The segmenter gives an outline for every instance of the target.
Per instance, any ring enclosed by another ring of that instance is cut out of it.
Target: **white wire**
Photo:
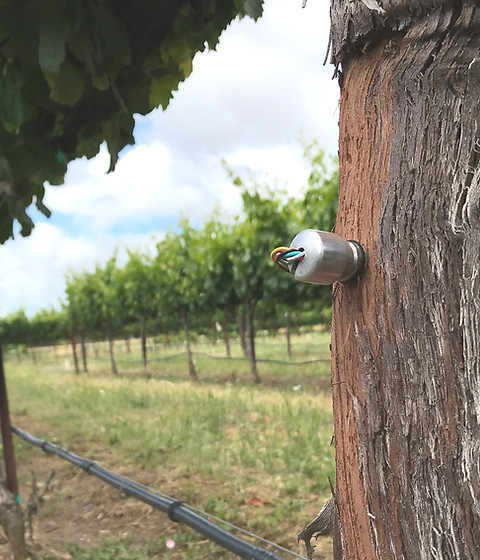
[[[283,261],[284,260],[287,261],[289,264],[291,260],[293,262],[300,260],[305,257],[305,251],[302,251],[302,252],[295,255],[293,255],[289,257],[284,257]]]

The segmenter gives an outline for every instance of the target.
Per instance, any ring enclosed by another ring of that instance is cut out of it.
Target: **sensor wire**
[[[283,246],[275,248],[271,253],[270,257],[274,262],[280,268],[286,272],[294,274],[299,263],[305,259],[305,252],[302,247],[298,249]]]

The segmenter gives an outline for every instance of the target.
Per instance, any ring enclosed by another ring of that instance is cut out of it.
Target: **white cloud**
[[[54,307],[59,308],[61,299],[64,300],[65,276],[70,271],[93,271],[96,264],[106,262],[113,254],[115,249],[119,248],[118,261],[121,266],[126,260],[125,247],[146,252],[154,247],[155,241],[151,235],[127,235],[119,238],[105,232],[95,238],[85,235],[70,237],[62,228],[46,223],[40,223],[36,226],[34,234],[27,238],[19,238],[12,242],[0,247],[0,258],[4,272],[0,277],[0,293],[4,294],[0,301],[0,317],[23,307],[30,314],[42,308]]]
[[[266,2],[265,17],[256,23],[250,20],[235,21],[223,35],[217,52],[200,54],[195,58],[193,75],[179,89],[172,104],[165,113],[158,112],[150,117],[154,127],[148,132],[158,138],[165,139],[176,149],[192,152],[224,153],[241,146],[251,148],[275,147],[280,143],[289,143],[301,136],[308,137],[317,136],[328,152],[336,153],[336,135],[333,117],[338,99],[338,88],[331,79],[333,71],[322,64],[328,42],[327,20],[328,8],[317,3],[303,10],[290,0]]]
[[[241,177],[249,179],[254,182],[280,188],[285,188],[294,194],[298,194],[300,188],[306,185],[309,172],[308,162],[302,158],[303,147],[297,142],[290,146],[286,145],[273,148],[255,149],[241,148],[231,153],[228,159],[228,163],[232,169],[238,172]]]
[[[209,216],[216,203],[221,200],[225,202],[226,211],[233,213],[240,211],[240,199],[232,193],[236,190],[229,182],[220,160],[206,155],[200,163],[182,153],[172,154],[167,146],[155,141],[150,144],[139,144],[128,150],[120,159],[114,173],[105,174],[110,157],[103,146],[98,156],[92,161],[83,160],[74,162],[69,166],[65,184],[62,188],[49,188],[44,203],[55,213],[82,219],[85,228],[98,232],[105,231],[126,221],[158,218],[159,229],[167,218],[183,213],[195,220],[203,220]]]

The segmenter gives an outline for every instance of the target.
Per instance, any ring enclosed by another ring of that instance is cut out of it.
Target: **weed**
[[[226,503],[222,499],[218,498],[215,493],[210,492],[207,497],[203,505],[204,511],[214,516],[219,518],[226,519],[227,507]]]
[[[90,550],[82,548],[75,544],[71,544],[66,548],[72,560],[147,560],[152,559],[142,547],[129,547],[127,544],[109,539],[105,539],[97,548]]]

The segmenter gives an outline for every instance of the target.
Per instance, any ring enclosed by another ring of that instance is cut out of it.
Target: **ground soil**
[[[159,535],[169,527],[168,518],[151,510],[149,506],[126,496],[116,489],[72,466],[55,456],[44,455],[34,459],[28,459],[19,463],[19,475],[21,482],[20,494],[27,503],[32,491],[32,483],[31,472],[34,472],[41,494],[52,471],[56,473],[49,488],[43,497],[38,511],[33,517],[33,537],[29,532],[27,519],[27,540],[36,557],[42,558],[47,555],[68,559],[67,545],[73,542],[86,549],[94,548],[106,535],[122,541],[129,535],[134,535],[130,542],[139,544]]]
[[[18,461],[18,472],[21,496],[26,510],[33,486],[32,477],[33,471],[41,496],[51,472],[56,472],[48,489],[43,496],[38,512],[33,517],[33,535],[30,535],[27,521],[27,540],[32,559],[63,559],[68,560],[72,558],[67,549],[70,543],[75,543],[85,549],[95,548],[107,537],[120,541],[126,541],[133,546],[154,540],[158,545],[152,549],[151,558],[181,558],[181,552],[165,550],[165,540],[181,531],[180,524],[173,524],[166,515],[135,499],[126,496],[116,489],[59,458],[39,451],[38,455]],[[317,542],[314,558],[318,560],[332,560],[332,545],[330,539],[324,539]],[[175,496],[181,495],[184,482],[169,471],[168,494]],[[304,527],[293,524],[291,535],[282,545],[303,555],[303,550],[295,542],[296,533]],[[194,556],[200,559],[232,559],[237,557],[225,551],[219,550],[213,554]],[[149,485],[159,483],[158,472],[142,471],[142,483]],[[8,542],[0,530],[0,560],[7,560],[9,556]],[[117,467],[115,471],[128,477],[132,473],[122,472]],[[301,523],[310,521],[301,519]],[[260,488],[258,494],[262,496]]]

